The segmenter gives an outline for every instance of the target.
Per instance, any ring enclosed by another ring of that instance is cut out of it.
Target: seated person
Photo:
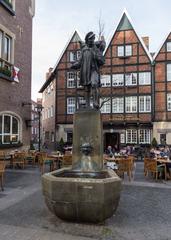
[[[155,150],[154,148],[151,148],[149,156],[151,158],[155,158],[156,157]]]
[[[113,157],[114,155],[114,151],[110,145],[107,147],[106,153],[109,157]]]

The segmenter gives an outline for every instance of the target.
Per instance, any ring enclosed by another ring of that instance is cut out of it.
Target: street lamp
[[[39,140],[39,143],[38,148],[40,153],[40,143],[41,137],[40,137],[41,123],[41,113],[43,109],[43,106],[41,104],[37,104],[37,106],[35,108],[37,109],[39,121],[39,138],[38,136]]]

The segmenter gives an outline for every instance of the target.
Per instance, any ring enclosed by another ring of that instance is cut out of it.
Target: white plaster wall
[[[167,144],[171,144],[171,122],[154,122],[153,125],[153,138],[154,136],[159,144],[160,144],[160,134],[166,134],[166,142]]]

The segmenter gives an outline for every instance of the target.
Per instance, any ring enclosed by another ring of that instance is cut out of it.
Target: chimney
[[[53,69],[51,66],[46,74],[46,81],[48,79],[51,74],[51,73]]]
[[[143,37],[142,38],[142,39],[144,43],[148,50],[149,50],[149,37],[147,36]]]

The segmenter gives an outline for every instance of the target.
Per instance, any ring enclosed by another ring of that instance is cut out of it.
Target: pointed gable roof
[[[75,30],[69,39],[61,54],[58,59],[54,67],[52,72],[54,72],[56,69],[59,63],[68,47],[70,43],[79,42],[77,41],[82,41],[78,33],[79,32]]]
[[[53,69],[50,76],[49,77],[45,82],[39,91],[39,93],[42,93],[47,86],[49,85],[52,80],[53,80],[55,71],[58,66],[58,65],[62,58],[70,43],[79,42],[77,41],[82,41],[80,35],[79,35],[77,30],[75,30],[71,35],[67,43],[58,59],[54,67],[53,68]]]
[[[142,39],[136,31],[133,24],[131,19],[126,9],[123,10],[125,11],[123,11],[119,20],[119,22],[114,32],[115,33],[111,35],[111,36],[107,42],[108,42],[107,45],[105,52],[105,54],[107,50],[110,45],[110,44],[112,41],[113,37],[114,37],[116,32],[119,31],[130,30],[134,30],[136,34],[138,39],[142,45],[150,61],[152,62],[152,58],[149,51],[148,50],[145,44]]]
[[[167,40],[169,36],[171,33],[170,31],[165,37],[161,44],[156,52],[153,57],[153,59],[154,61],[157,57],[161,49]]]
[[[133,29],[132,25],[129,20],[125,12],[124,12],[122,16],[118,26],[117,27],[116,31],[133,30],[131,29]]]

